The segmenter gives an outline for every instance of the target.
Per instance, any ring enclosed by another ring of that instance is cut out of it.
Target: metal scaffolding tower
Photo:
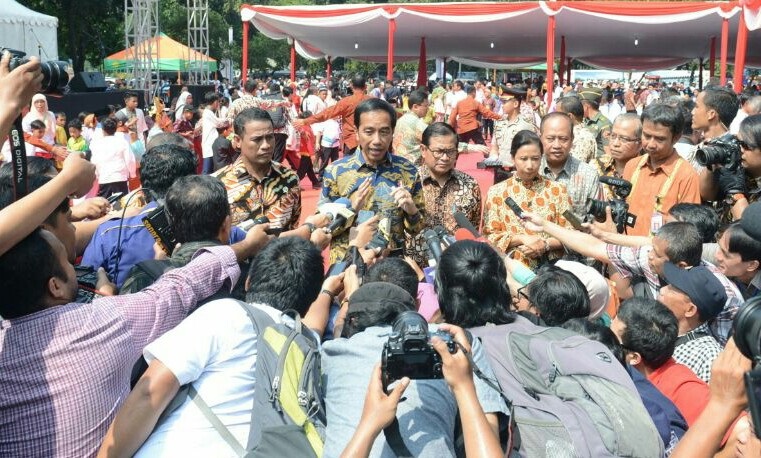
[[[159,39],[153,39],[159,35],[159,0],[125,0],[125,42],[127,49],[134,46],[134,52],[130,54],[132,59],[133,89],[144,91],[146,104],[150,103],[152,96],[158,87],[159,79],[158,59],[159,53]]]
[[[210,78],[210,70],[209,61],[198,58],[199,55],[207,57],[209,53],[208,0],[187,0],[187,12],[188,46],[199,53],[199,54],[189,56],[188,69],[188,78],[190,84],[204,84],[208,82]]]

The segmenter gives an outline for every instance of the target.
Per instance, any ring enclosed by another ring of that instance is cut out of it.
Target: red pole
[[[566,73],[566,78],[567,84],[571,84],[571,72],[572,62],[572,58],[568,57],[570,58],[567,58]]]
[[[328,82],[330,82],[332,74],[331,57],[329,56],[327,56],[327,62],[326,77]]]
[[[295,82],[296,78],[296,59],[295,42],[291,44],[290,53],[290,78],[291,82]]]
[[[714,35],[711,39],[710,45],[709,66],[709,74],[711,78],[715,75],[716,53],[716,38]]]
[[[743,14],[741,14],[738,29],[736,44],[734,69],[733,80],[733,87],[735,92],[739,94],[743,89],[743,80],[747,46],[747,39],[748,31]]]
[[[421,37],[421,40],[419,56],[419,66],[417,80],[417,87],[426,86],[427,80],[427,59],[426,50],[425,37]]]
[[[562,87],[565,81],[565,64],[566,56],[565,58],[566,51],[565,36],[561,36],[560,58],[559,63],[559,68],[558,73],[560,86]]]
[[[727,56],[729,26],[728,19],[723,19],[722,25],[721,36],[720,64],[720,85],[723,86],[726,84]]]
[[[388,32],[387,69],[387,73],[386,78],[388,82],[393,80],[394,50],[394,39],[396,27],[395,19],[389,19]]]
[[[703,66],[704,62],[703,58],[700,58],[699,61],[699,90],[702,91],[703,89]]]
[[[548,108],[551,104],[553,99],[554,71],[554,53],[555,31],[555,16],[549,16],[547,25],[546,50],[546,56],[547,54],[546,63],[547,67],[546,72],[547,98],[546,98]]]
[[[242,58],[242,81],[244,85],[247,81],[248,63],[248,47],[249,25],[249,21],[245,21],[243,23],[243,27]]]

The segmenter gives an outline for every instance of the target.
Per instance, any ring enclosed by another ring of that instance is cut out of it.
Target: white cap
[[[610,295],[609,285],[604,277],[597,271],[591,267],[585,265],[575,261],[559,260],[554,264],[558,267],[571,273],[579,279],[584,285],[587,290],[590,300],[590,310],[589,319],[595,319],[601,316],[606,310]]]

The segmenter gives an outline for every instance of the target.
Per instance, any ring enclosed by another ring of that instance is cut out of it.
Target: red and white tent
[[[311,59],[339,56],[388,63],[389,78],[394,62],[440,57],[489,68],[513,68],[548,62],[547,82],[553,82],[554,60],[560,58],[560,77],[570,58],[598,67],[619,70],[649,70],[673,67],[700,57],[713,63],[718,59],[724,80],[727,61],[733,58],[738,75],[745,64],[761,67],[761,0],[742,0],[715,2],[685,2],[572,1],[448,3],[365,5],[301,6],[273,7],[242,5],[240,14],[244,24],[244,57],[243,68],[247,68],[247,47],[248,25],[252,24],[263,34],[273,39],[287,39],[296,53]]]

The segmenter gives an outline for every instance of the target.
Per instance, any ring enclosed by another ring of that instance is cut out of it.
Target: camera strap
[[[396,417],[383,431],[387,443],[395,455],[399,458],[412,458],[413,456],[402,439],[399,428],[399,423]]]
[[[11,150],[11,158],[13,165],[13,182],[15,201],[19,200],[28,194],[27,172],[27,161],[21,116],[19,115],[14,122],[11,129],[9,139]]]

